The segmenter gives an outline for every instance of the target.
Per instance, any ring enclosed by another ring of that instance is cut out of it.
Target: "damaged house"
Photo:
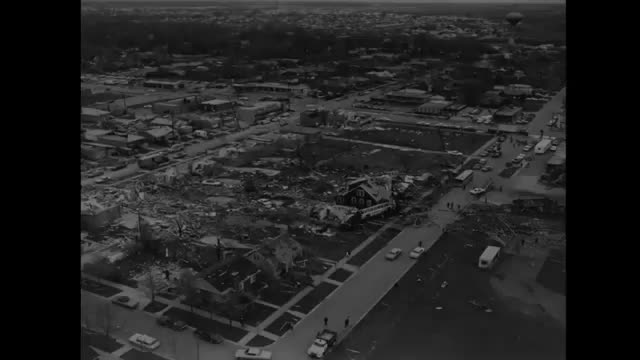
[[[374,179],[367,177],[351,181],[344,190],[336,198],[336,203],[339,205],[353,206],[359,209],[365,209],[377,205],[385,204],[394,202],[393,198],[391,180],[390,178]]]
[[[200,295],[204,295],[214,302],[219,303],[225,303],[229,301],[234,293],[242,292],[256,282],[256,278],[261,271],[255,264],[244,257],[238,256],[212,269],[202,272],[197,278],[194,284]]]

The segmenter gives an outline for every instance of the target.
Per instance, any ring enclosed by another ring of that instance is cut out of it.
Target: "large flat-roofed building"
[[[508,123],[514,122],[520,118],[522,114],[522,108],[509,106],[508,107],[504,107],[500,109],[494,114],[493,118],[495,122],[499,122]]]
[[[152,111],[157,114],[169,113],[178,114],[189,112],[197,110],[199,103],[197,96],[190,96],[179,99],[176,99],[164,102],[161,102],[153,104]]]
[[[184,88],[184,84],[180,81],[170,81],[152,80],[148,80],[143,83],[143,87],[154,88],[165,89],[170,90],[174,90]]]
[[[505,86],[503,91],[505,95],[510,96],[529,96],[533,94],[533,88],[531,85],[521,84],[512,84]]]
[[[260,120],[265,117],[265,115],[271,112],[279,111],[282,109],[282,105],[280,102],[272,101],[267,101],[263,102],[259,102],[251,106],[238,108],[237,112],[237,116],[238,120],[252,125],[255,121]]]
[[[215,99],[207,101],[201,103],[200,106],[202,110],[212,112],[217,112],[222,111],[229,110],[233,109],[234,104],[232,101],[220,99]]]
[[[238,92],[256,92],[279,93],[290,93],[290,94],[303,96],[307,94],[309,90],[309,87],[304,85],[292,85],[276,83],[247,83],[243,84],[236,84],[232,85],[234,89]]]
[[[384,97],[380,98],[376,98],[375,100],[381,100],[387,102],[406,104],[413,104],[417,105],[422,104],[429,101],[431,96],[427,92],[423,90],[415,89],[404,89],[402,90],[394,91],[387,93]]]
[[[93,108],[82,107],[81,112],[81,121],[84,122],[96,123],[104,121],[108,119],[110,115],[109,112]]]
[[[443,115],[447,113],[446,108],[450,106],[453,102],[442,100],[433,100],[418,106],[417,112],[422,114],[439,115]]]

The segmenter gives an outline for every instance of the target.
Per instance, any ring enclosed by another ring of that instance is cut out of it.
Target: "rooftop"
[[[226,104],[230,103],[230,101],[221,99],[214,99],[208,101],[202,102],[202,104],[207,105],[219,105]]]
[[[105,116],[110,114],[109,112],[93,108],[88,108],[84,107],[83,106],[81,115],[94,116]]]
[[[237,257],[229,263],[218,268],[211,273],[204,276],[204,279],[217,290],[222,293],[226,292],[226,291],[235,287],[237,281],[241,281],[254,274],[258,273],[260,270],[249,260],[243,257]]]
[[[146,133],[153,137],[160,138],[158,137],[163,137],[169,135],[172,131],[172,129],[167,127],[160,127],[162,128],[157,128],[146,131]]]

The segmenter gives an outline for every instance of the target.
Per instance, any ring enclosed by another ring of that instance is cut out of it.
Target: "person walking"
[[[422,247],[422,241],[419,241],[418,243],[418,247]]]
[[[347,317],[345,320],[345,329],[349,327],[350,320],[348,316]]]
[[[459,204],[457,205],[458,211],[461,209],[461,205]]]
[[[328,317],[325,316],[324,319],[324,326],[327,327],[328,325]]]

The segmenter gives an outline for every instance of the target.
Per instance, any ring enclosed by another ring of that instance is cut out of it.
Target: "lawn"
[[[343,282],[349,278],[353,273],[349,271],[342,268],[339,268],[328,278],[339,282]]]
[[[93,331],[83,328],[81,328],[81,348],[86,347],[92,346],[106,352],[112,352],[122,347],[122,345],[115,340],[103,334],[97,333]],[[85,353],[85,349],[82,349],[81,353],[84,354]],[[87,354],[91,354],[88,351]]]
[[[149,352],[145,352],[134,349],[131,349],[120,357],[124,360],[167,360],[167,359],[153,353]]]
[[[465,154],[471,154],[493,137],[489,135],[448,130],[426,129],[408,127],[404,127],[396,125],[386,125],[384,130],[371,129],[369,130],[360,130],[344,131],[343,137],[353,139],[393,145],[403,146],[435,151],[441,151],[444,149],[448,151],[453,150],[459,151]],[[446,145],[443,147],[443,141]]]
[[[254,303],[250,305],[245,314],[245,323],[253,326],[257,326],[261,323],[277,310],[273,308],[259,303]]]
[[[300,312],[306,314],[308,314],[328,296],[337,288],[337,286],[326,282],[323,282],[317,286],[309,293],[292,306],[291,310]]]
[[[390,240],[400,233],[400,230],[393,228],[389,228],[382,233],[378,236],[370,243],[366,247],[361,250],[348,261],[348,264],[356,266],[361,266],[365,264],[368,260],[376,254],[387,245]]]
[[[165,309],[168,305],[164,303],[157,301],[153,301],[147,305],[144,309],[144,311],[151,313],[156,313],[161,311]]]
[[[548,289],[566,296],[566,275],[565,270],[566,266],[565,261],[565,255],[561,250],[554,249],[550,253],[537,276],[537,282]]]
[[[93,280],[84,278],[81,281],[81,289],[85,290],[104,297],[108,298],[120,293],[122,291],[118,289],[111,286],[105,285]]]
[[[255,335],[246,345],[250,347],[262,347],[270,345],[275,341],[272,340],[267,338],[260,335]]]
[[[336,230],[336,234],[330,237],[317,235],[298,228],[290,231],[291,236],[302,245],[311,251],[315,255],[322,258],[338,261],[344,257],[347,251],[351,251],[355,248],[375,232],[375,226],[367,226],[362,229],[350,231]]]
[[[271,286],[264,289],[260,291],[260,300],[264,301],[264,302],[280,306],[282,306],[294,297],[302,288],[298,289],[292,289],[279,286]]]
[[[203,317],[189,311],[173,307],[166,311],[165,315],[177,320],[181,320],[193,327],[207,331],[214,332],[231,341],[237,342],[245,336],[248,332],[245,330],[230,326],[214,320]]]
[[[286,324],[290,323],[294,325],[298,323],[302,319],[288,312],[285,312],[279,317],[270,324],[265,330],[273,334],[280,336],[284,335],[286,331],[288,331]]]
[[[508,167],[502,170],[498,175],[504,178],[509,178],[521,167],[517,166],[512,166],[514,167]]]

